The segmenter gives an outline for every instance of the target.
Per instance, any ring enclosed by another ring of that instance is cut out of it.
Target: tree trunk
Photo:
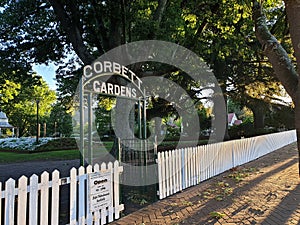
[[[214,119],[213,124],[214,122],[213,126],[215,130],[213,132],[214,138],[216,141],[217,142],[221,142],[225,140],[229,140],[230,139],[228,131],[228,122],[227,104],[225,99],[223,93],[215,93],[213,99],[214,106],[213,109]]]
[[[119,137],[121,142],[125,140],[131,140],[135,137],[134,134],[134,110],[135,102],[131,100],[119,98],[117,101],[114,114],[114,119],[112,119],[115,136],[116,136],[114,142],[113,146],[110,152],[111,155],[115,158],[119,160],[121,160],[117,158],[119,154],[118,150],[118,139]]]
[[[157,138],[159,142],[162,141],[163,136],[161,135],[162,127],[162,118],[160,117],[156,117],[154,118],[155,126],[155,132],[154,130],[156,137],[157,135]]]
[[[295,125],[297,137],[297,142],[298,152],[299,162],[298,166],[299,172],[299,178],[300,176],[300,83],[299,79],[300,69],[300,24],[300,15],[299,13],[300,3],[299,1],[291,0],[285,0],[286,10],[288,20],[289,24],[289,29],[291,37],[294,50],[294,54],[296,58],[297,65],[298,81],[297,86],[297,90],[293,99],[295,104]]]
[[[297,98],[295,102],[295,125],[297,140],[298,155],[299,159],[300,160],[300,91],[300,87],[298,87],[298,90],[296,94]],[[300,176],[300,161],[299,161],[298,167],[299,169],[299,178]],[[298,86],[300,86],[300,85],[299,83]]]
[[[253,113],[254,119],[254,128],[257,129],[263,129],[265,126],[265,117],[267,109],[267,103],[263,102],[262,100],[256,99],[251,98],[248,102],[247,106],[250,108]]]
[[[263,129],[265,126],[265,110],[259,107],[256,107],[252,109],[253,114],[254,118],[254,127],[256,130],[259,129]]]
[[[267,25],[266,21],[266,17],[263,12],[261,5],[256,1],[254,1],[253,6],[253,17],[255,24],[256,35],[259,41],[263,47],[263,51],[268,58],[274,70],[276,75],[283,85],[288,94],[291,96],[295,105],[295,126],[297,134],[297,144],[298,148],[299,160],[300,160],[300,84],[299,79],[300,67],[299,62],[300,64],[300,22],[299,24],[300,18],[299,10],[300,6],[300,1],[290,0],[285,0],[286,12],[288,20],[291,38],[294,50],[294,54],[296,58],[297,65],[296,67],[295,67],[289,56],[285,50],[274,36],[270,32]],[[300,162],[299,163],[299,176],[300,174]],[[294,68],[298,67],[298,71]]]

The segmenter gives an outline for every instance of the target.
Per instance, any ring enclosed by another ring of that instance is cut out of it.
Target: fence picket
[[[159,199],[163,198],[162,197],[162,193],[161,193],[163,189],[162,184],[162,167],[163,165],[161,159],[161,155],[160,151],[157,155],[157,159],[158,175],[158,179],[159,193],[158,191]]]
[[[2,225],[2,182],[0,182],[0,213],[1,211],[0,216],[0,225]]]
[[[89,197],[88,197],[86,199],[86,224],[88,225],[92,225],[93,221],[93,214],[90,210],[90,204],[89,199],[90,201]],[[93,172],[93,168],[90,164],[86,169],[86,173],[89,174]],[[90,195],[89,190],[88,188],[87,190],[87,196],[88,196]]]
[[[5,225],[13,225],[14,223],[14,210],[15,206],[14,202],[15,192],[15,180],[14,180],[10,178],[5,184]]]
[[[173,182],[172,171],[173,173],[172,168],[172,162],[171,151],[169,151],[167,152],[168,156],[168,182],[169,180],[168,187],[170,195],[174,194],[173,193],[172,188]]]
[[[180,153],[181,152],[180,158],[181,156],[181,166],[182,182],[182,189],[185,189],[186,188],[185,177],[185,164],[186,166],[185,161],[185,156],[184,149],[181,149]]]
[[[35,174],[30,177],[30,186],[29,191],[30,189],[29,198],[29,224],[32,225],[37,225],[38,221],[38,176]]]
[[[190,187],[194,185],[194,166],[193,153],[193,149],[191,146],[189,149],[189,156],[190,172],[190,176],[189,174],[190,180],[189,178],[190,182]]]
[[[185,188],[188,188],[189,186],[189,175],[188,177],[189,173],[188,169],[189,171],[188,162],[188,148],[186,149],[184,149],[184,165],[185,181]]]
[[[180,149],[178,150],[177,151],[177,158],[179,167],[178,169],[179,177],[178,175],[179,183],[179,187],[178,191],[181,191],[182,189],[182,169],[181,152],[182,150]]]
[[[111,197],[110,201],[111,203],[108,208],[108,222],[112,222],[113,220],[113,206],[114,192],[112,191],[111,193]],[[108,170],[110,170],[110,178],[111,176],[110,183],[110,190],[111,190],[115,190],[113,188],[113,165],[110,161],[108,164]]]
[[[192,146],[190,150],[191,157],[190,162],[191,160],[191,186],[194,185],[195,185],[195,158],[194,149]]]
[[[114,174],[113,172],[114,180],[114,199],[115,215],[115,219],[119,219],[120,217],[120,211],[124,210],[124,204],[120,205],[120,197],[119,199],[120,193],[119,187],[120,179],[120,173],[123,172],[123,167],[120,167],[118,161],[115,161],[114,164]]]
[[[76,225],[77,221],[77,185],[77,172],[75,168],[72,168],[70,172],[70,225]]]
[[[173,194],[175,193],[174,186],[175,188],[175,175],[174,160],[174,156],[173,154],[174,150],[173,150],[169,152],[169,158],[170,156],[169,160],[170,176],[170,193]]]
[[[175,192],[176,194],[179,190],[179,172],[180,168],[178,164],[178,150],[174,150],[174,160],[173,164],[175,173],[174,176],[175,174],[175,185],[174,190],[175,188]]]
[[[25,225],[26,223],[26,219],[27,201],[27,186],[28,178],[24,176],[22,176],[18,181],[18,201],[17,224],[20,225]]]
[[[59,172],[60,171],[56,170],[52,173],[52,190],[51,194],[52,198],[51,205],[51,225],[58,225],[59,223],[59,187],[60,183]]]
[[[41,176],[41,189],[40,208],[40,224],[47,225],[48,223],[48,217],[49,193],[49,173],[47,172],[43,172]]]
[[[100,212],[98,211],[97,210],[94,214],[94,219],[95,223],[93,224],[98,225],[100,224]],[[95,164],[94,167],[94,172],[99,172],[100,170],[99,164]]]
[[[85,169],[82,165],[78,170],[78,196],[79,194],[78,203],[78,224],[80,225],[84,225],[85,223],[85,186],[86,177],[85,174]]]
[[[170,175],[169,160],[169,151],[165,152],[165,163],[166,167],[165,167],[166,183],[166,195],[169,196],[170,194]]]
[[[165,196],[166,190],[166,183],[165,168],[166,170],[165,165],[165,152],[162,152],[161,155],[161,164],[162,162],[161,169],[162,175],[161,179],[162,185],[162,189],[160,190],[161,194],[159,195],[161,195],[161,199],[164,198],[165,198],[166,194]]]
[[[200,154],[200,149],[198,145],[196,148],[196,159],[197,175],[197,184],[199,184],[201,179],[200,175],[201,173],[201,164],[200,166],[201,162],[200,156],[199,152]]]
[[[101,209],[101,225],[102,225],[106,224],[107,210],[105,209]],[[101,166],[101,171],[106,171],[107,169],[107,167],[105,163],[102,163]]]

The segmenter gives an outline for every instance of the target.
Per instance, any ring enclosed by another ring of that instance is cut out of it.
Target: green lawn
[[[60,146],[50,147],[44,149],[46,151],[36,152],[32,151],[32,152],[22,150],[18,151],[10,152],[9,150],[1,151],[0,152],[0,164],[5,163],[9,163],[29,161],[46,160],[63,160],[80,159],[81,154],[79,150],[78,149],[70,150],[57,150],[61,145]],[[108,150],[112,149],[113,142],[104,142],[104,147],[103,145],[99,146],[98,150],[103,149],[100,151],[98,151],[99,156],[103,154]],[[164,142],[160,144],[160,146],[165,147],[176,147],[177,143],[176,141],[164,141]],[[182,142],[188,146],[189,146],[189,144],[194,142],[188,141],[187,141]],[[205,144],[208,142],[206,141],[199,141],[198,145],[199,144]],[[43,148],[42,148],[38,150],[42,150]]]
[[[80,158],[80,154],[79,150],[60,150],[62,151],[57,150],[57,151],[42,152],[34,153],[24,153],[4,151],[0,152],[0,163],[7,163],[22,162],[26,161],[47,160],[61,160],[78,159]]]

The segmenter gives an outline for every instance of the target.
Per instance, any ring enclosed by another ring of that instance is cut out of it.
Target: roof
[[[230,123],[235,115],[235,113],[229,113],[228,116],[228,120]]]
[[[242,122],[242,120],[235,120],[234,123],[234,125],[240,125]]]
[[[13,127],[12,125],[8,123],[8,118],[4,112],[0,111],[0,128],[13,128]]]
[[[0,112],[0,119],[8,119],[5,113],[1,111]]]

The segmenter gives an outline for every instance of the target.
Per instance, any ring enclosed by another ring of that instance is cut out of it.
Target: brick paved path
[[[231,225],[236,224],[263,224],[267,225],[300,224],[300,189],[298,172],[296,144],[291,144],[257,160],[240,167],[224,173],[198,185],[185,190],[181,193],[168,197],[120,219],[110,224],[119,225],[131,225],[168,224],[178,225],[181,224],[198,224],[200,225],[213,224]]]

